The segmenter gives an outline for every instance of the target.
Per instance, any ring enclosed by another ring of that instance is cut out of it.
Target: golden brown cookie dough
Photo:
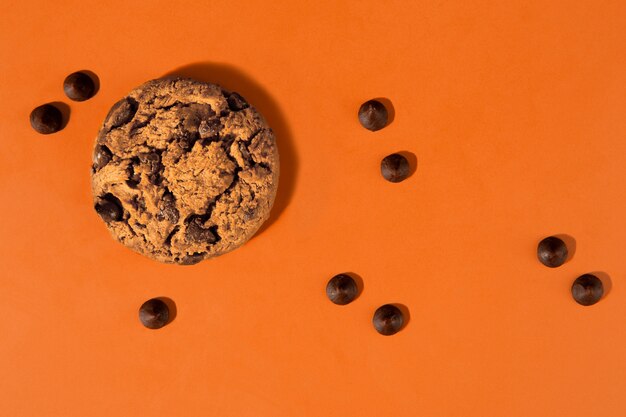
[[[268,217],[276,194],[279,172],[279,160],[274,134],[260,114],[238,94],[225,91],[218,86],[189,79],[159,79],[143,84],[113,106],[106,118],[97,138],[92,165],[92,188],[95,208],[115,238],[132,249],[158,261],[188,265],[234,250],[250,239]]]

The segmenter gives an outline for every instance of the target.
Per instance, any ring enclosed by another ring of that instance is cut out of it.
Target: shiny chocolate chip
[[[63,128],[63,117],[60,110],[52,104],[44,104],[34,109],[30,114],[30,124],[34,130],[41,134],[51,134],[57,132]]]
[[[104,221],[108,223],[122,220],[123,214],[123,209],[120,200],[111,194],[107,194],[102,197],[98,201],[95,206],[96,211]]]
[[[386,304],[377,309],[373,317],[373,324],[376,330],[381,334],[386,336],[394,334],[401,330],[404,324],[404,317],[402,311],[397,307],[391,304]]]
[[[326,293],[331,302],[338,305],[345,305],[355,300],[358,295],[358,289],[357,284],[353,278],[346,274],[338,274],[329,280],[326,287]]]
[[[571,289],[572,296],[576,302],[584,306],[589,306],[598,302],[602,297],[604,293],[604,289],[602,281],[594,275],[590,274],[584,274],[576,279],[573,283]]]
[[[74,72],[66,77],[64,81],[64,91],[67,97],[75,101],[84,101],[90,99],[95,94],[96,88],[94,81],[89,75],[83,72]]]
[[[539,261],[544,265],[551,268],[555,268],[564,264],[568,257],[568,249],[564,241],[557,237],[551,236],[540,241],[537,248],[537,256]]]
[[[170,317],[170,312],[166,303],[159,299],[155,298],[147,301],[142,304],[139,310],[139,319],[144,326],[150,329],[158,329],[168,324]]]
[[[397,183],[403,181],[410,175],[410,166],[407,158],[400,154],[395,154],[395,153],[385,157],[381,162],[381,174],[388,182]]]
[[[131,121],[137,111],[138,107],[137,101],[130,97],[127,97],[120,100],[112,106],[105,120],[105,127],[109,130],[123,125]]]
[[[358,114],[359,121],[363,127],[371,131],[376,131],[385,127],[388,122],[388,112],[385,106],[380,101],[374,100],[369,100],[361,105]]]
[[[94,170],[98,171],[105,166],[110,162],[112,158],[112,154],[110,150],[104,145],[96,145],[93,155],[93,166]]]

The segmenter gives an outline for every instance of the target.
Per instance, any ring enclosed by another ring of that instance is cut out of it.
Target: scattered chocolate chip
[[[595,304],[601,299],[604,293],[604,290],[602,282],[599,278],[591,274],[584,274],[576,279],[573,283],[571,290],[572,295],[575,301],[581,305],[588,306]]]
[[[123,215],[123,211],[122,206],[120,200],[111,194],[106,194],[100,198],[99,202],[95,206],[95,210],[105,222],[121,221]]]
[[[150,329],[159,329],[166,325],[169,321],[170,312],[166,303],[159,299],[154,298],[147,301],[142,304],[139,310],[139,319],[144,326]]]
[[[64,81],[64,91],[67,97],[75,101],[85,101],[92,97],[95,93],[95,84],[91,77],[85,73],[81,72],[74,72],[66,77]]]
[[[197,243],[207,243],[212,244],[216,242],[217,238],[213,232],[212,228],[205,228],[203,225],[203,220],[199,217],[192,217],[187,226],[186,233],[187,240]]]
[[[191,255],[186,255],[180,262],[181,265],[194,265],[204,260],[206,253],[195,253]]]
[[[401,329],[404,324],[404,316],[400,309],[395,306],[390,304],[386,304],[377,309],[373,317],[373,324],[376,330],[381,334],[386,336],[395,334]]]
[[[410,176],[410,166],[408,160],[403,155],[397,154],[392,154],[385,157],[381,162],[381,174],[386,180],[395,183],[401,182]]]
[[[240,95],[237,93],[233,93],[228,96],[227,101],[230,110],[233,111],[239,111],[249,107],[249,105],[245,99]]]
[[[175,201],[175,197],[171,193],[167,193],[163,195],[163,196],[158,205],[159,211],[156,216],[158,221],[162,221],[166,219],[171,223],[176,224],[179,219],[179,213],[176,207]]]
[[[108,130],[121,126],[131,121],[137,111],[138,107],[137,101],[130,97],[127,97],[120,100],[116,103],[113,106],[106,117],[105,124]]]
[[[326,287],[326,293],[331,302],[340,305],[346,305],[353,301],[358,296],[358,288],[354,279],[346,274],[338,274],[329,280]]]
[[[363,127],[371,131],[376,131],[386,127],[388,120],[388,111],[382,103],[376,100],[369,100],[361,105],[358,114],[359,121]]]
[[[568,257],[568,249],[564,241],[557,237],[553,236],[542,239],[538,245],[537,252],[538,260],[544,265],[551,268],[555,268],[564,264]]]
[[[63,117],[61,112],[58,108],[51,104],[44,104],[34,109],[30,114],[30,122],[33,129],[41,134],[51,134],[57,132],[63,128]]]
[[[104,145],[96,145],[93,155],[93,167],[95,171],[97,171],[105,166],[109,163],[112,158],[112,154],[110,150]]]

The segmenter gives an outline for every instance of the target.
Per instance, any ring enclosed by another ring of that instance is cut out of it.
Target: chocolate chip
[[[228,96],[227,101],[230,110],[233,111],[239,111],[249,107],[249,105],[243,97],[237,93],[233,93]]]
[[[163,196],[158,205],[159,211],[156,216],[158,221],[162,221],[166,219],[171,223],[176,224],[179,219],[179,212],[176,207],[175,197],[171,193],[167,193],[163,195]]]
[[[331,302],[340,305],[346,305],[353,301],[358,296],[358,288],[354,279],[346,274],[338,274],[329,280],[326,287],[326,293]]]
[[[182,259],[178,262],[182,265],[194,265],[204,260],[206,253],[195,253],[191,255],[187,255]]]
[[[116,103],[113,106],[106,117],[105,124],[108,130],[121,126],[131,121],[137,111],[138,107],[137,101],[130,97],[127,97],[120,100]]]
[[[170,314],[169,309],[166,303],[159,299],[155,298],[147,301],[142,304],[139,310],[139,319],[144,326],[150,329],[158,329],[163,327],[169,322]]]
[[[104,145],[96,145],[93,155],[93,168],[97,171],[105,166],[109,163],[112,158],[112,154],[110,150]]]
[[[123,215],[123,211],[121,203],[119,199],[109,193],[101,197],[97,204],[95,206],[96,211],[104,221],[108,223],[115,221],[120,221]]]
[[[57,132],[63,128],[63,117],[61,112],[58,108],[51,104],[44,104],[34,109],[30,114],[30,124],[34,130],[41,134],[51,134]]]
[[[376,131],[386,127],[388,120],[388,111],[382,103],[376,100],[369,100],[361,105],[358,114],[359,121],[363,127],[371,131]]]
[[[64,91],[68,98],[75,101],[84,101],[92,97],[95,92],[95,84],[91,77],[85,73],[81,72],[74,72],[66,77],[64,81]]]
[[[207,139],[217,137],[219,133],[221,127],[219,119],[213,119],[208,121],[206,120],[201,121],[197,131],[202,139]]]
[[[378,332],[383,335],[392,335],[398,332],[404,324],[404,318],[403,314],[399,308],[390,304],[386,304],[377,309],[373,317],[373,325]]]
[[[212,244],[216,242],[217,238],[212,229],[215,228],[205,228],[203,225],[203,220],[199,217],[192,217],[188,225],[186,230],[186,234],[187,240],[197,243],[207,243]]]
[[[568,249],[564,241],[557,237],[553,236],[542,239],[538,245],[537,252],[538,260],[544,265],[551,268],[555,268],[564,264],[568,256]]]
[[[581,305],[588,306],[595,304],[601,299],[604,293],[604,290],[602,282],[599,278],[591,274],[584,274],[576,279],[573,283],[571,290],[572,295],[575,301]]]
[[[401,182],[410,176],[410,168],[408,160],[403,155],[397,154],[392,154],[385,157],[381,162],[381,174],[386,180],[395,183]]]

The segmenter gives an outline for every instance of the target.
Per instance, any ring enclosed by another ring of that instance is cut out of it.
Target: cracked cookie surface
[[[231,93],[216,85],[188,79],[160,79],[147,82],[113,105],[105,119],[97,138],[93,156],[92,187],[95,209],[116,239],[133,250],[162,262],[184,264],[193,264],[234,250],[250,239],[268,217],[278,187],[279,161],[274,135],[260,114],[237,93]]]

